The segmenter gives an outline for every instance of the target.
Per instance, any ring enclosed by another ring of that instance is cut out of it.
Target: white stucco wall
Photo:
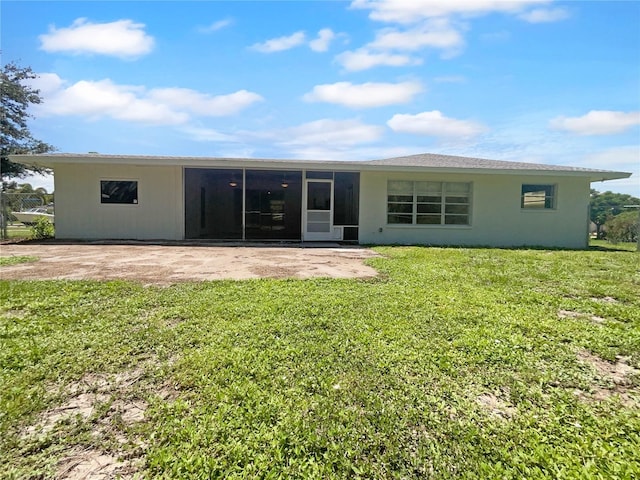
[[[56,238],[65,239],[158,239],[175,240],[182,239],[184,234],[184,221],[182,168],[178,166],[141,166],[110,164],[84,164],[56,164],[54,171],[55,193],[55,222]],[[138,205],[105,204],[100,203],[100,180],[134,180],[138,182]]]
[[[589,191],[590,184],[587,178],[564,176],[539,176],[472,174],[432,174],[369,172],[361,172],[360,220],[359,241],[365,244],[418,244],[441,245],[508,246],[540,246],[574,248],[586,248],[587,242]],[[447,226],[387,225],[387,183],[388,179],[400,180],[472,182],[471,226]],[[523,183],[530,184],[556,184],[556,208],[552,210],[533,211],[520,209],[521,187]]]

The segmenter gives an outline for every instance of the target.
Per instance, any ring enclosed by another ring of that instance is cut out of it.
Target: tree
[[[608,220],[605,225],[607,230],[607,238],[611,243],[626,242],[636,242],[638,237],[638,212],[634,211],[626,211]]]
[[[45,205],[53,202],[53,193],[48,193],[45,187],[40,187],[34,188],[30,183],[23,183],[19,184],[15,181],[6,181],[3,186],[3,191],[11,207],[15,207],[18,206],[22,208],[25,206],[20,204],[18,199],[18,205],[11,201],[12,198],[19,199],[28,199],[33,200],[38,199],[40,200],[40,204]],[[38,206],[38,204],[30,206]]]
[[[9,63],[4,66],[0,72],[1,79],[0,88],[1,101],[0,124],[1,141],[0,148],[1,161],[0,170],[2,179],[9,178],[21,178],[31,173],[42,173],[47,172],[46,168],[34,166],[28,166],[12,162],[7,156],[11,154],[44,153],[54,150],[52,146],[33,137],[27,125],[28,118],[32,117],[27,111],[30,105],[42,103],[39,91],[30,86],[26,82],[37,77],[30,67],[20,67],[14,63]]]
[[[601,193],[591,188],[590,211],[590,219],[596,226],[596,235],[599,239],[603,237],[602,227],[607,221],[623,212],[625,205],[631,205],[640,204],[640,199],[627,194],[621,194],[608,191]]]

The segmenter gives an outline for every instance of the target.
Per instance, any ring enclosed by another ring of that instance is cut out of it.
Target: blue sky
[[[580,2],[468,0],[243,1],[43,2],[2,0],[2,61],[31,67],[41,76],[35,82],[45,102],[33,109],[32,133],[64,152],[84,153],[209,156],[343,160],[374,159],[429,152],[497,159],[578,166],[633,172],[631,179],[593,184],[593,188],[640,195],[640,1],[594,1]],[[52,188],[52,179],[32,178],[30,182]]]

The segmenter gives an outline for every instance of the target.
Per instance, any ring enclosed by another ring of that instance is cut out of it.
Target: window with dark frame
[[[138,204],[138,181],[107,180],[100,181],[101,193],[101,203],[106,204]]]
[[[389,180],[387,186],[387,224],[425,225],[470,225],[471,183],[463,182],[441,182],[421,181]]]
[[[521,191],[521,208],[534,210],[555,209],[556,207],[556,189],[555,185],[535,184],[523,184]]]

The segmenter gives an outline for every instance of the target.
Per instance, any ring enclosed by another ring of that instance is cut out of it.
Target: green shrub
[[[638,233],[638,215],[637,211],[626,211],[612,218],[605,223],[605,227],[607,234],[607,240],[612,243],[627,242],[636,242]]]
[[[40,240],[41,239],[53,238],[55,234],[54,226],[47,218],[43,217],[39,217],[36,222],[31,228],[32,234],[32,238]]]

